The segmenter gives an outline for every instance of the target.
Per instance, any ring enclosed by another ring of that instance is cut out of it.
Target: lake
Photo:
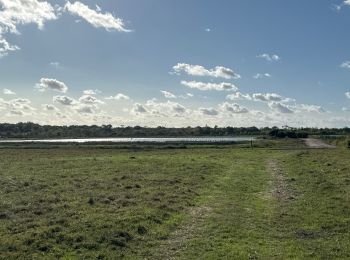
[[[244,136],[240,137],[172,137],[162,138],[164,137],[156,138],[87,138],[65,139],[7,139],[0,140],[0,143],[222,143],[237,142],[250,141],[255,139],[255,137],[249,137]]]

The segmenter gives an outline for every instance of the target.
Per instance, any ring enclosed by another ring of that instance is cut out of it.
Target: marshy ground
[[[54,149],[43,148],[39,149],[7,148],[0,150],[0,259],[226,259],[286,259],[290,258],[343,259],[350,258],[350,151],[346,149],[306,149],[301,141],[274,144],[272,148],[245,148],[238,146],[207,147],[195,146],[184,149],[148,149],[144,150],[112,149],[96,149],[92,147],[61,147]],[[292,146],[293,149],[278,149]]]

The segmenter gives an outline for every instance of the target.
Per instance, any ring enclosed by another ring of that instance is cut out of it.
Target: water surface
[[[112,143],[222,143],[235,142],[250,141],[256,139],[253,137],[247,137],[241,136],[243,137],[172,137],[162,138],[164,137],[156,138],[86,138],[64,139],[0,139],[0,143],[107,143],[105,142]]]

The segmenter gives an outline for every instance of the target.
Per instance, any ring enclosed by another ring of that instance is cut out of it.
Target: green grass
[[[250,149],[238,146],[211,147],[203,146],[190,146],[185,149],[150,149],[144,150],[112,149],[95,149],[91,147],[75,147],[52,149],[0,149],[0,259],[117,259],[121,258],[130,259],[295,259],[305,258],[330,259],[350,258],[350,151],[345,149],[323,150],[305,150],[299,142],[287,141],[291,150],[262,148]],[[284,143],[273,141],[271,145],[265,140],[256,146],[278,148]],[[278,168],[278,176],[273,168]]]
[[[325,142],[334,145],[338,146],[337,147],[345,149],[350,148],[349,144],[350,140],[350,136],[348,135],[344,135],[342,136],[325,136],[319,137]]]

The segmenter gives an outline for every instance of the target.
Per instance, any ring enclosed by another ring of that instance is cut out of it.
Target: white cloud
[[[350,0],[343,0],[343,2],[339,4],[332,4],[332,9],[338,12],[339,11],[344,7],[342,6],[350,6]]]
[[[221,66],[217,66],[213,69],[206,69],[205,67],[198,65],[193,65],[182,63],[178,63],[177,65],[173,66],[173,69],[175,73],[179,74],[183,72],[189,75],[196,76],[205,76],[217,78],[233,79],[237,79],[241,78],[241,76],[233,71],[234,70]]]
[[[243,94],[239,92],[237,92],[227,95],[226,99],[233,100],[252,100],[252,97],[248,94]]]
[[[84,95],[80,97],[79,100],[80,103],[88,105],[99,104],[103,104],[104,102],[98,99],[92,95]]]
[[[205,91],[206,90],[212,90],[225,91],[223,90],[230,91],[235,91],[238,89],[234,84],[230,83],[207,83],[195,81],[181,81],[181,84],[190,88],[193,88]]]
[[[177,97],[172,93],[167,91],[163,91],[163,89],[161,92],[164,96],[165,98],[170,99],[174,99]]]
[[[38,122],[42,124],[59,124],[63,125],[76,124],[94,124],[133,125],[181,127],[202,125],[237,126],[255,126],[260,127],[277,125],[278,126],[286,125],[295,126],[320,126],[322,127],[343,126],[347,125],[343,122],[335,122],[332,118],[328,117],[329,113],[321,113],[318,106],[299,104],[292,104],[277,102],[265,102],[266,106],[263,111],[259,111],[252,109],[248,109],[241,105],[234,102],[224,102],[211,107],[203,106],[193,106],[196,104],[191,104],[194,108],[187,108],[181,104],[167,100],[163,102],[155,99],[149,100],[143,103],[137,103],[133,105],[119,107],[117,110],[113,109],[106,111],[99,110],[99,104],[84,104],[73,98],[61,96],[55,103],[41,105],[40,110],[35,110],[31,105],[30,99],[20,98],[7,101],[0,98],[0,108],[3,120],[8,122],[29,121]],[[344,113],[344,117],[349,122],[349,116]],[[66,106],[61,106],[62,102]],[[123,114],[119,116],[119,112]]]
[[[2,8],[0,12],[0,57],[5,56],[11,51],[19,50],[19,47],[11,44],[7,42],[4,35],[7,33],[14,33],[19,34],[18,25],[23,25],[32,23],[37,24],[39,29],[43,29],[45,22],[48,21],[57,19],[54,9],[51,4],[46,1],[30,0],[0,0],[0,5]]]
[[[264,53],[265,54],[261,54],[256,57],[264,59],[270,62],[275,61],[279,61],[281,59],[278,55],[274,54],[270,54]]]
[[[146,108],[141,104],[137,103],[136,102],[133,106],[133,108],[131,110],[132,113],[137,115],[140,114],[146,113],[148,112]]]
[[[282,97],[282,96],[275,93],[268,93],[264,94],[260,93],[255,93],[252,95],[254,100],[256,101],[271,102],[269,101],[282,102],[288,102],[293,100],[291,99]]]
[[[350,69],[350,61],[347,61],[343,62],[340,66],[341,68]]]
[[[101,93],[101,91],[96,89],[97,90],[88,89],[86,90],[84,90],[83,93],[85,95],[96,95],[100,93]]]
[[[207,32],[211,32],[211,29],[210,28],[206,28],[205,31]]]
[[[155,115],[168,116],[177,116],[186,112],[186,108],[180,104],[175,102],[170,101],[164,102],[159,102],[158,103],[156,99],[151,99],[146,102],[146,106],[148,111],[153,114]]]
[[[176,113],[181,114],[186,112],[186,108],[178,103],[170,102],[168,101],[167,105],[168,104],[170,106],[171,110],[175,112]]]
[[[8,55],[8,53],[12,51],[19,50],[20,48],[18,46],[14,45],[12,45],[5,40],[6,39],[1,38],[2,37],[0,33],[0,57],[0,58]],[[1,29],[0,32],[1,34]]]
[[[349,100],[350,98],[350,92],[346,92],[345,95]]]
[[[204,114],[202,115],[215,116],[219,114],[218,110],[217,110],[213,108],[199,108],[200,113]]]
[[[178,97],[182,99],[188,99],[194,97],[194,95],[190,93],[186,93],[185,95],[179,95]]]
[[[219,105],[219,106],[222,111],[231,113],[236,114],[248,113],[249,112],[247,108],[243,107],[238,104],[235,103],[233,104],[227,102],[223,102],[225,103]]]
[[[189,110],[184,107],[184,106],[178,103],[174,102],[168,100],[167,102],[160,102],[156,100],[158,99],[150,99],[152,100],[148,100],[145,104],[136,103],[134,104],[132,110],[131,108],[131,113],[137,115],[146,115],[154,117],[167,117],[165,118],[174,117],[181,117],[186,116],[189,111]]]
[[[72,98],[65,96],[54,96],[53,98],[53,102],[56,103],[67,106],[69,106],[73,105],[77,103],[77,101]]]
[[[58,69],[62,68],[62,66],[59,62],[55,61],[56,62],[50,62],[50,66],[54,67],[54,68]]]
[[[79,113],[84,114],[95,114],[97,111],[97,107],[92,104],[78,104],[78,105],[74,107],[74,110]]]
[[[3,30],[8,31],[14,33],[19,33],[16,26],[19,24],[24,24],[33,23],[37,24],[39,29],[43,28],[46,21],[58,19],[51,4],[46,1],[30,0],[0,0],[0,3],[2,7],[2,11],[0,13],[1,20],[0,21]]]
[[[272,101],[274,102],[269,102],[268,104],[271,109],[279,113],[284,113],[288,114],[293,113],[295,112],[288,106],[279,102],[276,102]]]
[[[55,106],[51,104],[43,104],[42,106],[45,111],[59,111],[59,109]]]
[[[40,81],[40,83],[36,84],[36,88],[40,91],[45,91],[49,89],[60,92],[64,93],[67,92],[68,88],[65,84],[65,83],[59,81],[55,79],[41,78]]]
[[[340,11],[342,9],[342,5],[332,4],[332,9],[335,11]]]
[[[123,20],[119,18],[113,16],[113,14],[107,12],[102,14],[100,8],[97,8],[97,10],[90,9],[88,6],[78,1],[74,2],[73,4],[69,1],[65,4],[64,9],[70,13],[78,16],[85,20],[93,26],[97,28],[103,28],[109,31],[116,30],[120,32],[130,32],[130,30],[126,29]]]
[[[272,76],[268,73],[258,73],[254,75],[253,78],[258,79],[266,78],[270,78]]]
[[[84,115],[88,115],[100,117],[102,112],[104,112],[99,109],[99,105],[104,103],[102,101],[91,95],[83,95],[77,100],[73,98],[66,96],[54,96],[53,98],[53,102],[65,106],[65,112],[70,116],[75,115],[71,112],[73,112],[77,115],[81,114]]]
[[[310,112],[323,113],[327,112],[320,106],[314,105],[302,104],[298,104],[293,107],[295,108],[297,112]]]
[[[23,111],[19,110],[10,110],[9,113],[16,116],[23,116],[24,115]]]
[[[35,108],[31,106],[31,101],[28,99],[21,98],[17,98],[15,99],[14,99],[7,101],[0,99],[0,108],[1,110],[6,109],[9,113],[9,115],[20,115],[18,116],[25,115],[31,115],[36,110]]]
[[[11,102],[15,104],[29,104],[32,102],[28,99],[22,98],[17,98],[10,101]]]
[[[111,100],[129,100],[130,98],[130,97],[121,93],[119,93],[114,96],[107,97],[104,99]]]
[[[6,95],[16,95],[16,93],[9,89],[5,89],[7,88],[3,89],[3,94]]]

